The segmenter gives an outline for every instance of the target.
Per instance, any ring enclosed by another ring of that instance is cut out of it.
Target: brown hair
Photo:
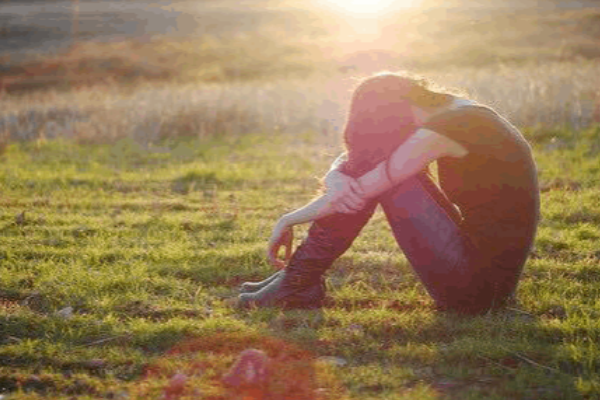
[[[405,95],[408,100],[413,104],[418,107],[426,109],[433,109],[448,105],[456,95],[448,90],[437,85],[430,80],[424,77],[403,72],[398,74],[390,73],[382,73],[386,76],[393,76],[403,81],[405,86],[409,89]]]
[[[353,177],[357,177],[372,169],[380,162],[388,158],[394,150],[406,140],[418,127],[410,106],[413,105],[424,108],[435,108],[445,105],[452,100],[453,95],[429,90],[430,85],[426,80],[393,73],[381,73],[362,81],[356,88],[353,94],[344,134],[344,139],[348,154],[348,160],[341,167],[341,171]]]

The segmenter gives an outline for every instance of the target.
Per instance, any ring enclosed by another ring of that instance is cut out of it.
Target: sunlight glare
[[[397,9],[410,8],[418,6],[419,0],[324,0],[329,4],[341,10],[350,14],[366,16],[373,16]]]

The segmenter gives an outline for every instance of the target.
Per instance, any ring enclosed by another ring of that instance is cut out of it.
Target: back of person
[[[477,105],[470,105],[447,111],[434,116],[426,123],[425,127],[455,140],[468,150],[467,156],[460,158],[443,158],[438,161],[440,185],[451,201],[457,205],[461,211],[464,228],[478,248],[488,253],[498,253],[499,257],[514,250],[527,254],[533,241],[539,215],[539,193],[536,168],[529,145],[521,134],[516,128],[490,108]]]

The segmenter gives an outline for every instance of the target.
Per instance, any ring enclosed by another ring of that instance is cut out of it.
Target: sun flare
[[[324,0],[329,4],[345,12],[356,15],[371,16],[377,15],[397,9],[416,7],[421,0]]]

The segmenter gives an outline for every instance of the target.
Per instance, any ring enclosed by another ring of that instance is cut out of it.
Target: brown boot
[[[287,270],[279,271],[276,277],[258,291],[250,293],[243,293],[238,296],[238,306],[244,308],[255,306],[258,307],[280,307],[286,309],[313,309],[322,307],[325,296],[325,287],[324,280],[320,276],[317,282],[306,286],[294,284],[293,273]]]

